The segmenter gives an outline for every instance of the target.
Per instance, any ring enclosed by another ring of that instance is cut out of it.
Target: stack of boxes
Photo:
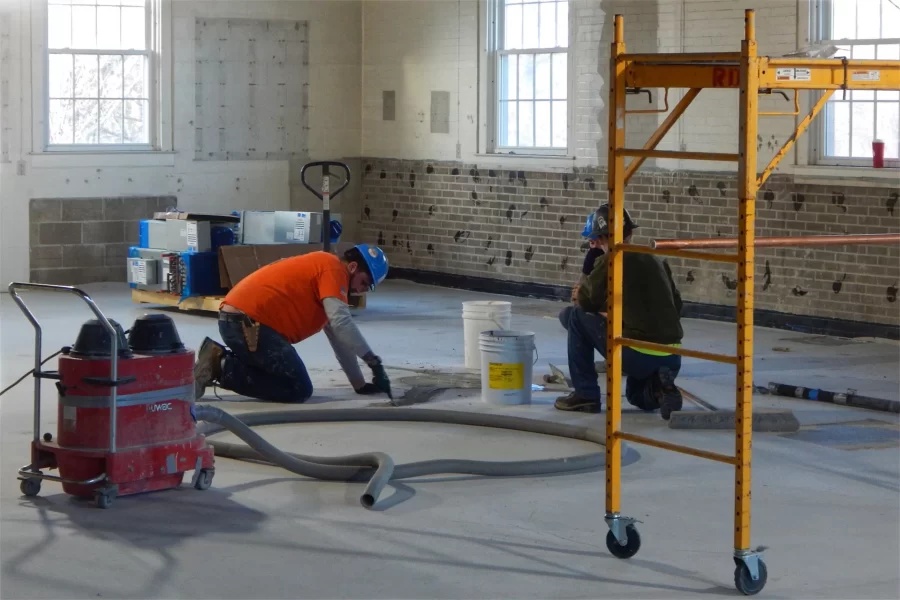
[[[127,269],[129,286],[136,289],[174,294],[184,298],[195,296],[217,296],[226,293],[219,270],[219,248],[233,245],[322,244],[323,213],[280,211],[235,211],[230,215],[209,215],[180,212],[156,213],[153,219],[142,220],[140,224],[139,245],[129,248]],[[340,220],[340,215],[333,215],[332,220]],[[332,234],[331,242],[339,241]]]

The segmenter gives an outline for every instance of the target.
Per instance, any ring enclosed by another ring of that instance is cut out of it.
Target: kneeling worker
[[[607,328],[606,313],[609,240],[608,216],[609,206],[605,203],[589,216],[585,236],[595,241],[605,254],[597,258],[592,272],[578,288],[575,306],[564,308],[559,317],[568,334],[568,361],[574,392],[556,400],[555,406],[558,410],[596,412],[601,409],[601,400],[594,360],[594,350],[606,356]],[[623,337],[673,346],[679,346],[683,336],[680,320],[682,300],[673,280],[668,263],[652,255],[626,252],[623,257]],[[681,365],[681,356],[626,347],[622,349],[622,371],[626,378],[626,399],[634,406],[649,411],[659,408],[662,417],[668,420],[672,412],[682,409],[682,397],[674,382]],[[623,239],[627,243],[637,226],[624,210]]]
[[[385,279],[389,263],[381,248],[364,244],[347,250],[342,257],[321,251],[280,260],[260,268],[242,280],[228,292],[219,308],[219,330],[227,348],[206,337],[198,353],[194,370],[196,399],[202,398],[206,387],[214,383],[225,389],[247,396],[274,402],[304,402],[312,396],[313,388],[307,369],[293,346],[324,329],[340,365],[357,393],[368,395],[380,393],[391,394],[389,380],[379,357],[373,353],[353,321],[347,304],[349,290],[361,293],[372,290]],[[356,358],[361,358],[373,371],[373,381],[367,384]]]

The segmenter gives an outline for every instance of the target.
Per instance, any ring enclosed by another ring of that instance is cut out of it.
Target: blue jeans
[[[576,392],[580,397],[602,403],[594,359],[594,350],[598,350],[606,358],[606,338],[607,328],[606,319],[601,315],[586,312],[578,306],[571,306],[562,310],[559,315],[560,322],[568,333],[568,359],[570,375]],[[674,378],[680,370],[681,360],[680,355],[658,356],[646,354],[625,346],[622,350],[622,371],[626,378],[626,398],[630,404],[647,411],[659,409],[659,402],[655,392],[657,388],[657,372],[662,367],[668,367],[672,372]]]
[[[240,319],[243,315],[228,316],[219,320],[219,331],[229,350],[226,354],[219,383],[224,388],[242,395],[266,401],[300,403],[309,399],[313,391],[313,386],[305,365],[294,348],[283,335],[260,323],[256,352],[251,352],[246,343]]]

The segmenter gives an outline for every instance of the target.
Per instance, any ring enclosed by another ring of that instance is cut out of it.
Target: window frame
[[[574,102],[573,98],[574,84],[574,55],[572,46],[574,13],[573,0],[566,0],[568,5],[567,18],[567,31],[568,37],[566,47],[546,48],[522,48],[514,50],[501,50],[506,0],[487,0],[487,64],[486,109],[487,119],[485,152],[488,154],[499,156],[524,157],[571,157],[574,144],[573,136]],[[567,69],[566,94],[566,147],[500,146],[501,61],[503,56],[527,54],[558,54],[565,53]]]
[[[119,153],[155,151],[160,149],[160,124],[159,75],[160,33],[160,0],[144,0],[145,20],[145,50],[78,49],[74,48],[51,50],[49,43],[49,0],[42,0],[41,38],[43,81],[42,102],[43,113],[41,147],[44,153]],[[114,55],[138,55],[147,57],[148,99],[148,142],[140,144],[100,144],[50,144],[50,88],[49,75],[51,54]]]
[[[829,127],[831,122],[828,117],[828,101],[816,121],[816,125],[811,130],[809,151],[811,163],[818,166],[849,167],[872,167],[872,157],[842,157],[830,156],[826,154]],[[900,44],[900,38],[854,39],[834,40],[830,39],[831,26],[832,0],[813,0],[810,15],[810,38],[811,42],[832,44],[838,46],[893,44]],[[900,158],[884,158],[884,167],[890,169],[900,168]],[[822,97],[822,91],[811,91],[812,103]],[[843,94],[842,90],[836,90],[834,95]],[[853,131],[851,126],[850,135],[852,144]],[[877,104],[878,100],[873,98],[872,103]]]

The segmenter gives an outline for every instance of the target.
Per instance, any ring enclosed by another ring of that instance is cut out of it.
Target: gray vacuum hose
[[[605,446],[605,432],[600,429],[508,416],[441,410],[392,408],[388,409],[309,409],[285,411],[262,411],[232,415],[214,406],[198,404],[195,408],[196,419],[207,422],[197,428],[207,437],[228,429],[249,446],[207,440],[217,456],[245,460],[263,461],[282,467],[296,474],[318,479],[336,481],[369,481],[360,500],[365,508],[373,507],[385,485],[390,481],[443,473],[491,476],[517,476],[550,474],[593,469],[605,465],[605,455],[600,452],[564,458],[520,461],[435,460],[396,465],[388,455],[378,452],[336,457],[316,457],[284,452],[276,448],[252,430],[254,426],[296,423],[347,422],[424,422],[500,428],[587,441]],[[622,461],[624,467],[639,459],[637,451],[623,444]]]

